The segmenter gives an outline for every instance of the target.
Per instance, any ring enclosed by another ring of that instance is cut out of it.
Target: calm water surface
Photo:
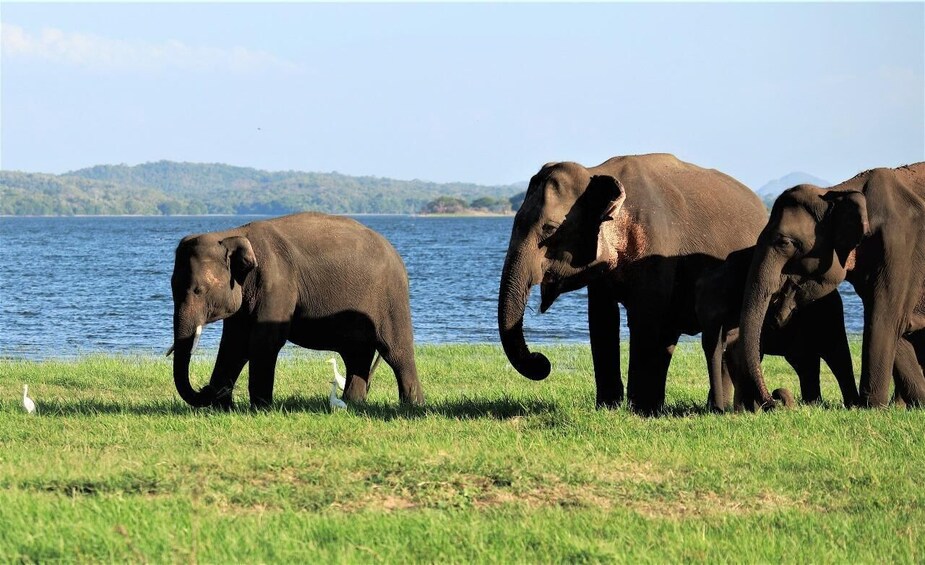
[[[170,283],[175,246],[184,235],[233,228],[258,217],[207,217],[0,218],[0,356],[35,359],[73,356],[88,353],[163,353],[172,342],[172,307]],[[511,217],[465,218],[442,218],[395,216],[360,216],[355,219],[384,235],[402,255],[409,273],[415,338],[417,343],[498,343],[496,314],[499,280],[512,224]],[[535,288],[524,321],[528,343],[587,342],[586,292],[582,290],[561,296],[546,314],[538,315],[539,293]],[[861,305],[849,287],[843,290],[850,332],[861,332]],[[216,349],[221,332],[219,323],[204,328],[202,346]]]

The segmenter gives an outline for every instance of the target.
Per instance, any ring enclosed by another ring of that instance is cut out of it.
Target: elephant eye
[[[803,247],[799,241],[789,237],[783,236],[779,236],[776,240],[774,244],[778,249],[784,250],[788,250],[792,248],[796,248],[794,249],[799,250]]]
[[[197,285],[198,286],[194,287],[193,292],[197,296],[202,294],[203,290],[202,287]]]
[[[547,223],[541,227],[541,232],[540,237],[539,246],[542,247],[547,244],[549,240],[559,226],[557,224]]]

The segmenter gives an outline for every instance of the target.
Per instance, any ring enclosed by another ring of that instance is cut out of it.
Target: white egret
[[[346,385],[346,381],[345,377],[339,373],[336,358],[331,357],[328,361],[332,366],[334,374],[334,378],[337,386],[340,391],[344,390]]]
[[[23,396],[23,405],[27,413],[31,414],[35,413],[36,405],[34,401],[28,395],[28,385],[24,385]]]
[[[337,396],[337,391],[338,385],[336,381],[332,380],[331,382],[332,386],[331,391],[329,395],[329,401],[330,407],[332,411],[339,409],[343,409],[347,408],[346,403]]]

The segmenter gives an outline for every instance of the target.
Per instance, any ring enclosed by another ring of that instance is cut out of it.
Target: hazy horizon
[[[57,174],[97,165],[138,164],[163,160],[223,164],[273,171],[336,171],[344,175],[497,185],[523,182],[547,161],[574,160],[590,167],[618,154],[669,152],[684,160],[726,172],[754,189],[797,170],[837,183],[865,169],[925,160],[925,4],[74,4],[5,4],[2,13],[2,80],[0,84],[0,169]]]

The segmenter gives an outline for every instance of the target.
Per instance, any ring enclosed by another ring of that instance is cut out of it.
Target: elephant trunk
[[[746,280],[745,293],[741,312],[739,342],[743,374],[743,397],[748,400],[749,408],[753,400],[760,407],[770,407],[776,404],[768,391],[763,378],[761,367],[761,336],[765,318],[773,295],[781,286],[781,266],[769,260],[767,251],[756,254]],[[782,398],[792,397],[788,390],[775,391],[775,397]]]
[[[500,336],[503,348],[512,366],[524,376],[532,380],[543,380],[549,375],[551,368],[549,361],[543,354],[530,352],[525,340],[523,330],[523,318],[530,291],[534,284],[529,262],[521,251],[512,246],[507,255],[502,273],[498,305],[498,323]]]
[[[198,324],[192,330],[192,324],[184,322],[181,316],[175,314],[174,327],[174,343],[167,355],[174,352],[173,367],[174,382],[177,390],[182,399],[190,405],[197,408],[211,405],[216,397],[215,391],[210,385],[206,385],[199,393],[193,389],[190,382],[190,373],[189,369],[192,353],[198,342],[202,329],[202,325]]]

